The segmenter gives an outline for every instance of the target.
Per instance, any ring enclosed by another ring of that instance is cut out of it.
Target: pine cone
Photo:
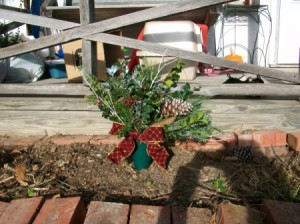
[[[164,115],[172,116],[183,115],[187,115],[192,109],[192,104],[189,103],[181,99],[180,99],[175,98],[171,100],[167,99],[164,100],[164,103],[161,108],[161,114]]]
[[[248,162],[252,161],[251,148],[251,146],[236,146],[232,151],[232,152],[230,153],[232,157],[233,156],[237,157],[240,161],[247,162]]]

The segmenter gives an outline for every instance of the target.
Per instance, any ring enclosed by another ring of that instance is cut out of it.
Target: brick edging
[[[220,151],[228,149],[231,149],[237,145],[243,146],[250,145],[252,146],[254,152],[258,152],[268,156],[271,156],[275,153],[280,156],[288,153],[286,146],[295,151],[300,151],[300,132],[293,132],[287,133],[281,130],[274,129],[272,130],[255,131],[242,134],[227,134],[209,139],[207,143],[203,144],[195,141],[183,141],[185,142],[176,141],[174,145],[184,150],[211,152]],[[97,145],[102,144],[117,145],[123,139],[113,135],[53,135],[55,136],[45,137],[44,138],[31,136],[27,137],[18,137],[0,136],[0,145],[5,147],[12,146],[31,146],[40,141],[50,142],[56,145],[64,145],[88,143]]]

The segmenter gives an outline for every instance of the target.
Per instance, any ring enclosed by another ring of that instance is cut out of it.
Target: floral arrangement
[[[107,69],[108,79],[105,83],[102,83],[93,75],[80,68],[84,80],[93,94],[86,97],[87,101],[91,103],[96,104],[102,113],[102,116],[114,122],[110,134],[117,134],[121,137],[126,137],[120,144],[108,157],[114,162],[119,163],[133,152],[134,148],[134,140],[144,142],[148,144],[147,153],[160,165],[165,168],[167,159],[169,155],[161,143],[167,140],[180,140],[191,139],[205,142],[215,129],[211,124],[209,113],[201,108],[201,104],[206,97],[192,97],[193,91],[189,84],[178,86],[179,74],[182,69],[182,63],[176,59],[174,66],[163,81],[160,74],[164,66],[150,66],[146,61],[141,65],[137,65],[132,72],[129,71],[126,60],[120,60],[110,68]]]

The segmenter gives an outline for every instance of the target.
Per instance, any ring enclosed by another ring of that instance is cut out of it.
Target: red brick
[[[80,197],[73,197],[71,198],[58,198],[46,200],[39,213],[33,223],[36,224],[62,224],[60,223],[67,224],[79,224],[84,222],[86,211]]]
[[[123,139],[124,138],[119,138],[118,136],[114,135],[108,135],[104,136],[97,136],[92,138],[90,142],[92,144],[98,145],[101,144],[116,145],[120,143]]]
[[[98,201],[94,201],[89,204],[88,210],[84,224],[105,223],[123,224],[127,224],[128,220],[129,212],[129,205],[125,204],[118,203],[102,202]]]
[[[217,215],[217,224],[262,224],[263,222],[263,218],[261,217],[259,212],[252,208],[244,206],[229,204],[223,203],[219,205]]]
[[[43,201],[43,197],[32,197],[34,198],[20,199],[14,200],[8,205],[0,218],[0,223],[12,223],[25,224],[32,223],[32,222],[37,214],[38,211],[42,205]]]
[[[300,223],[300,203],[287,202],[271,200],[263,200],[261,207],[261,210],[265,217],[265,220],[267,224],[293,224]]]
[[[253,133],[241,134],[238,135],[238,144],[242,146],[250,145],[257,148],[270,147],[281,146],[285,146],[286,144],[286,134],[284,131],[278,130],[264,130],[260,131],[254,131]]]
[[[89,143],[92,137],[91,135],[70,135],[66,136],[55,136],[51,138],[51,142],[57,145],[68,145],[76,143]]]
[[[300,151],[300,132],[291,132],[293,133],[288,133],[287,136],[287,143],[290,148],[297,151]]]
[[[138,205],[132,205],[130,217],[130,224],[142,224],[140,223],[147,224],[170,224],[171,222],[171,212],[169,207],[156,206]]]
[[[212,219],[212,215],[210,210],[209,209],[201,208],[197,208],[191,207],[187,208],[181,207],[172,207],[172,223],[175,224],[182,224],[186,223],[191,224],[205,224],[210,223]]]
[[[2,138],[1,140],[1,144],[5,146],[30,146],[34,144],[40,139],[40,137],[32,136],[28,136],[26,137],[10,137]]]
[[[0,202],[0,216],[1,216],[9,204],[10,203]]]
[[[197,141],[193,141],[177,142],[176,143],[181,149],[195,151],[220,151],[233,148],[237,143],[237,137],[234,135],[225,135],[223,136],[222,136],[217,139],[210,139],[205,143],[204,144]]]

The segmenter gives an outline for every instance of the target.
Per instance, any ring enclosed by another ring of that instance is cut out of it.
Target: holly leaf
[[[174,82],[170,79],[169,79],[165,81],[166,86],[171,87],[173,86]]]

